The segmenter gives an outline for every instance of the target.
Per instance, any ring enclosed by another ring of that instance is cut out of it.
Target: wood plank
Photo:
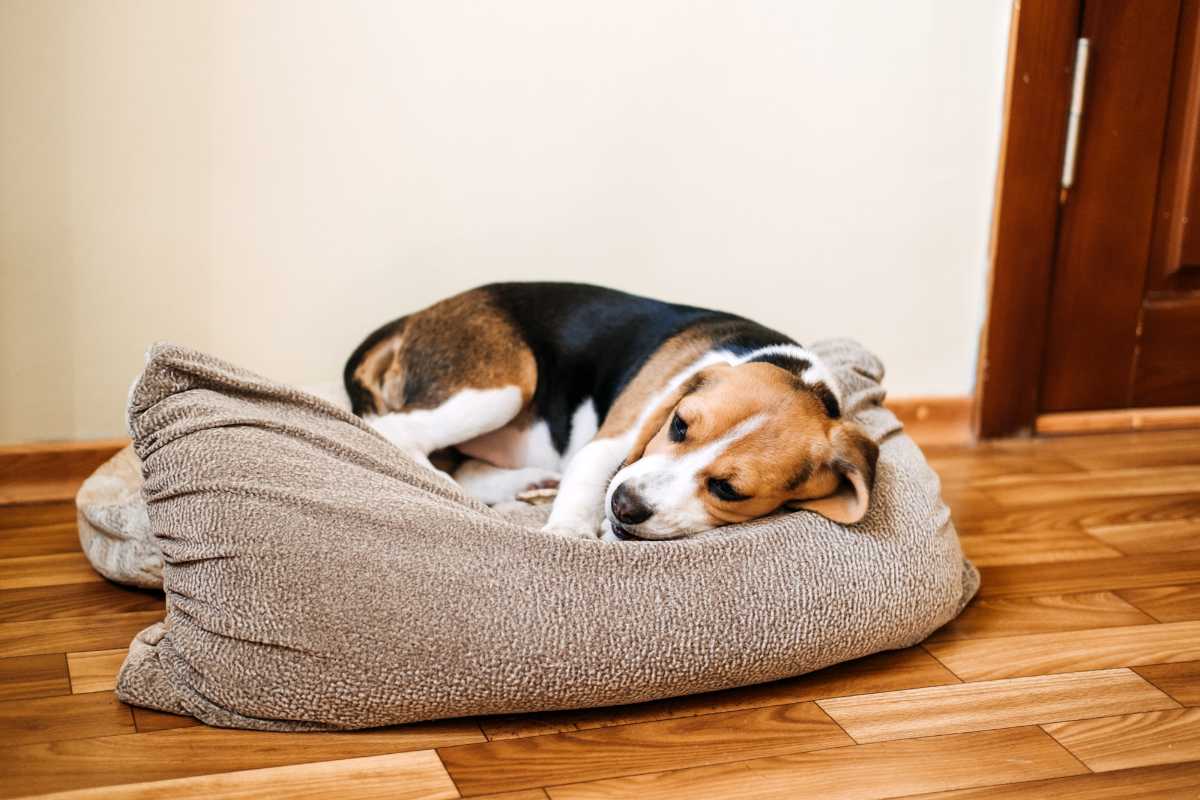
[[[952,788],[977,786],[987,780],[1000,781],[1026,780],[1084,773],[1086,768],[1055,743],[1046,733],[1034,727],[895,741],[780,756],[728,764],[550,787],[546,790],[553,800],[600,800],[635,797],[639,800],[690,800],[694,798],[724,798],[750,800],[817,798],[824,800],[854,800],[893,797]]]
[[[71,522],[25,527],[0,529],[0,559],[61,553],[76,552],[80,550],[77,523]]]
[[[1200,661],[1141,666],[1134,669],[1142,677],[1170,696],[1177,702],[1185,706],[1200,706]]]
[[[351,797],[361,800],[446,800],[460,797],[433,749],[409,752],[232,772],[187,778],[84,789],[41,796],[46,800],[182,800],[228,800],[263,797],[286,797],[292,800]]]
[[[105,579],[97,573],[80,551],[58,554],[0,559],[0,589],[9,589],[95,582],[100,582]]]
[[[463,795],[538,787],[554,784],[733,761],[764,756],[852,744],[851,739],[812,702],[782,706],[504,740],[439,750],[444,764]]]
[[[5,530],[35,526],[71,523],[76,520],[77,511],[73,499],[50,502],[0,507],[0,530]]]
[[[1104,590],[1117,590],[1200,582],[1200,551],[1188,551],[1175,554],[1159,554],[1026,565],[1007,565],[981,568],[980,596],[987,597],[1006,595],[1037,595]],[[1124,599],[1132,601],[1122,593]]]
[[[1200,659],[1200,622],[1179,622],[1077,631],[1066,637],[1057,633],[1033,634],[992,639],[954,640],[928,643],[924,646],[940,661],[963,680],[972,681],[1114,668],[1195,660]]]
[[[71,690],[65,656],[60,653],[47,654],[9,658],[0,658],[0,700],[7,700],[61,695],[70,694]]]
[[[1053,475],[1079,473],[1084,470],[1074,461],[1060,455],[1036,450],[1011,452],[991,448],[985,443],[971,449],[961,448],[939,452],[931,452],[925,447],[928,462],[938,474],[945,486],[969,486],[978,481],[992,479],[1015,474],[1038,475]]]
[[[959,616],[930,636],[927,642],[955,639],[972,639],[1138,625],[1155,623],[1154,619],[1110,592],[1091,592],[1063,595],[1047,595],[1028,597],[991,597],[977,598]]]
[[[476,795],[472,796],[472,800],[547,800],[548,796],[542,788],[537,789],[519,790],[511,792],[491,793],[484,795]]]
[[[1161,622],[1173,622],[1191,620],[1200,620],[1200,583],[1180,586],[1161,586],[1138,589],[1129,589],[1117,593],[1124,599]]]
[[[297,734],[222,729],[200,726],[165,731],[0,747],[0,797],[5,797],[160,780],[429,749],[483,740],[483,735],[472,721],[453,720],[363,731]],[[103,695],[76,695],[72,699],[99,697]]]
[[[1098,671],[951,685],[817,701],[820,706],[859,743],[1014,727],[1081,718],[1178,707],[1175,702],[1129,670]]]
[[[128,652],[128,647],[108,650],[67,653],[67,660],[72,693],[77,694],[104,691],[111,691],[115,688],[117,674]]]
[[[1161,764],[1200,760],[1200,708],[1186,708],[1174,710],[1155,711],[1045,725],[1044,729],[1091,769],[1098,772]]]
[[[0,702],[0,746],[20,745],[69,739],[80,739],[134,733],[135,729],[130,708],[116,699],[113,693],[96,693],[81,695],[70,695]]]
[[[987,496],[1005,508],[1021,508],[1052,503],[1076,502],[1097,499],[1185,493],[1193,492],[1200,483],[1200,465],[1147,469],[1126,469],[1094,471],[1071,475],[998,478],[977,483],[975,488],[982,489]]]
[[[191,727],[195,727],[202,724],[193,717],[168,713],[135,706],[132,709],[136,729],[140,733]]]
[[[20,481],[10,480],[0,484],[0,508],[11,505],[23,505],[37,503],[69,501],[74,499],[85,477],[83,476],[56,480]]]
[[[605,708],[492,717],[481,720],[481,727],[492,740],[676,718],[795,703],[829,697],[870,693],[959,682],[953,674],[919,647],[886,652],[848,662],[794,678],[769,683],[652,702]]]
[[[1119,557],[1121,552],[1080,531],[1049,531],[1031,529],[1027,530],[980,534],[960,533],[960,541],[965,554],[979,567],[999,565],[1026,564]]]
[[[1200,550],[1200,520],[1181,520],[1174,522],[1145,522],[1139,525],[1124,525],[1089,528],[1088,533],[1110,546],[1130,555],[1136,555],[1140,553],[1175,553],[1181,550]]]
[[[118,614],[104,614],[88,617],[0,623],[0,657],[126,648],[138,632],[163,619],[164,613],[159,611]]]
[[[1171,494],[1121,498],[1106,498],[1080,503],[1050,504],[1022,509],[1003,509],[992,500],[990,511],[987,507],[960,509],[955,509],[955,523],[960,532],[974,534],[1028,530],[1035,529],[1047,531],[1058,530],[1076,531],[1099,527],[1180,520],[1200,520],[1200,493]],[[983,495],[982,490],[976,490],[979,495]]]
[[[143,611],[157,611],[165,614],[165,597],[161,591],[140,590],[103,581],[96,583],[77,584],[52,587],[36,587],[0,591],[0,623],[9,622],[73,618]]]
[[[1058,800],[1179,800],[1179,798],[1200,796],[1200,763],[1193,762],[1183,764],[1151,767],[1005,784],[911,796],[908,800],[1044,800],[1049,797]]]

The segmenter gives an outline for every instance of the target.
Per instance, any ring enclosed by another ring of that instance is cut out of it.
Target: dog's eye
[[[687,423],[683,421],[677,412],[673,417],[668,434],[671,441],[678,443],[683,442],[686,437],[688,428]]]
[[[711,478],[707,482],[709,492],[719,499],[728,502],[736,502],[748,499],[748,496],[740,493],[732,486],[728,480]]]

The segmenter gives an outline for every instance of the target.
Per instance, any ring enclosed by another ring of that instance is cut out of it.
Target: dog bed
[[[622,704],[770,681],[880,651],[916,644],[959,612],[978,587],[978,573],[963,557],[935,475],[893,415],[880,406],[882,364],[855,343],[838,340],[814,345],[846,388],[847,413],[881,443],[875,492],[866,519],[845,527],[803,510],[719,529],[691,539],[652,543],[566,540],[538,533],[546,508],[517,504],[489,509],[416,465],[350,413],[307,392],[271,382],[204,354],[172,345],[155,345],[129,399],[132,448],[98,470],[78,495],[84,548],[102,573],[115,580],[153,586],[161,575],[168,602],[166,620],[137,635],[118,677],[117,694],[128,703],[194,716],[211,725],[270,730],[309,730],[358,728],[448,717]]]

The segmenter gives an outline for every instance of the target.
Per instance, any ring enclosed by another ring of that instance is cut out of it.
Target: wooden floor
[[[774,684],[619,708],[458,720],[355,733],[279,734],[211,729],[182,718],[124,706],[112,696],[114,674],[133,634],[162,616],[162,597],[109,585],[92,572],[78,551],[72,504],[55,498],[70,495],[71,485],[0,492],[0,798],[64,791],[68,797],[208,798],[237,796],[437,798],[502,796],[511,800],[597,798],[885,798],[1200,798],[1200,432],[1120,435],[931,449],[968,553],[982,569],[982,591],[966,612],[919,647],[883,654]]]

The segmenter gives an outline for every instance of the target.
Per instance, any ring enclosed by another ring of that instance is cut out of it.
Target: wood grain
[[[150,732],[200,726],[202,723],[190,716],[179,715],[133,706],[132,710],[136,729],[140,733],[146,733]]]
[[[547,791],[552,800],[600,800],[635,797],[639,800],[681,800],[695,798],[727,798],[740,800],[814,798],[841,800],[893,797],[952,788],[978,786],[990,775],[1000,782],[1084,773],[1086,768],[1035,727],[930,738],[895,741],[766,758],[725,765],[653,773],[623,778],[550,787]]]
[[[0,446],[0,482],[24,481],[29,482],[75,478],[82,480],[129,443],[126,437],[83,441],[14,443]]]
[[[35,587],[23,589],[0,590],[0,623],[8,622],[73,618],[144,611],[165,611],[165,598],[161,592],[128,588],[104,581],[102,582],[50,587]]]
[[[1130,589],[1119,592],[1121,597],[1161,622],[1173,622],[1189,620],[1200,620],[1200,584],[1177,586],[1161,586],[1139,589]]]
[[[1043,563],[1049,562],[1118,557],[1123,553],[1080,531],[1050,531],[1032,529],[1026,530],[979,534],[964,533],[959,536],[965,554],[978,566]]]
[[[1058,197],[1079,14],[1078,0],[1026,0],[1013,6],[1006,80],[1005,114],[993,218],[988,313],[981,339],[977,383],[976,431],[982,438],[1028,433],[1038,410],[1038,393],[1051,293],[1059,208]]]
[[[1185,706],[1200,706],[1200,661],[1167,664],[1149,665],[1133,669],[1145,679],[1170,696],[1177,702]]]
[[[77,524],[72,522],[18,528],[0,529],[0,559],[28,556],[75,552],[79,550],[80,546]]]
[[[953,508],[955,524],[961,533],[977,534],[998,533],[1035,529],[1046,531],[1064,530],[1075,531],[1098,527],[1181,520],[1200,521],[1200,493],[1191,492],[1178,494],[1096,499],[1083,503],[1055,503],[1019,509],[1004,509],[994,502],[980,510]],[[983,495],[982,490],[974,490],[979,495]]]
[[[9,658],[0,658],[0,700],[41,697],[69,694],[71,690],[67,669],[65,656],[60,653],[47,654]]]
[[[1025,565],[1010,565],[981,568],[980,596],[1031,595],[1140,588],[1200,582],[1200,550],[1173,554],[1158,554],[1105,559]]]
[[[770,683],[659,701],[606,708],[492,717],[481,720],[481,726],[490,739],[503,739],[707,714],[789,704],[829,697],[877,692],[958,682],[954,675],[919,647],[869,656],[802,676]]]
[[[73,523],[76,519],[77,511],[73,499],[42,503],[27,503],[4,507],[0,516],[0,531],[37,526]]]
[[[1107,410],[1062,412],[1038,415],[1035,422],[1035,430],[1038,434],[1053,435],[1149,430],[1165,430],[1200,427],[1200,410],[1193,406],[1176,406],[1157,408],[1123,408]]]
[[[1066,637],[1056,633],[1016,636],[993,639],[979,639],[933,642],[924,646],[940,661],[963,680],[972,681],[1137,666],[1146,664],[1167,663],[1200,659],[1200,621],[1075,631]]]
[[[816,701],[852,738],[861,743],[1014,727],[1087,717],[1177,707],[1174,701],[1129,670],[1098,671],[943,686]]]
[[[120,614],[104,614],[86,617],[0,623],[0,657],[110,649],[127,647],[137,633],[164,618],[163,610]]]
[[[44,795],[45,800],[198,800],[229,800],[251,798],[286,797],[292,800],[351,797],[361,800],[449,800],[460,797],[433,749],[410,752],[226,773],[178,779],[85,789]]]
[[[1179,11],[1179,0],[1161,0],[1151,3],[1084,3],[1081,34],[1091,40],[1086,108],[1079,144],[1075,181],[1059,227],[1039,403],[1042,413],[1129,407],[1142,302],[1162,158]]]
[[[813,702],[782,706],[504,740],[440,750],[443,762],[463,795],[547,786],[554,784],[710,764],[849,744],[853,742]]]
[[[1161,764],[1200,760],[1200,709],[1186,708],[1074,721],[1042,726],[1045,730],[1091,769],[1098,772]]]
[[[1132,554],[1170,552],[1200,549],[1200,521],[1192,520],[1145,523],[1135,525],[1094,527],[1088,529],[1088,533],[1123,553]]]
[[[1200,796],[1200,763],[1160,766],[1039,780],[1029,780],[1006,784],[912,796],[911,800],[1044,800],[1049,797],[1058,800],[1176,800]]]
[[[77,694],[102,691],[112,691],[115,687],[117,674],[128,652],[128,647],[115,649],[67,654],[67,660],[72,693]]]
[[[1028,597],[986,597],[975,600],[955,619],[931,635],[926,642],[952,639],[972,639],[1126,626],[1155,623],[1154,619],[1110,592],[1090,592],[1064,595],[1047,595]]]
[[[0,589],[10,589],[96,582],[100,582],[104,580],[91,566],[82,553],[78,552],[0,559]]]
[[[483,740],[482,734],[473,722],[456,720],[346,733],[313,733],[299,734],[219,729],[202,726],[163,731],[0,747],[0,796],[11,797],[37,793],[160,780],[427,749]],[[75,700],[102,695],[74,695]]]
[[[119,702],[113,693],[97,693],[84,695],[69,695],[0,702],[0,746],[5,746],[116,735],[136,732],[129,707]]]
[[[1125,469],[1094,471],[1071,475],[996,478],[976,483],[975,488],[982,489],[986,495],[1005,508],[1018,508],[1053,503],[1065,503],[1096,499],[1162,495],[1193,492],[1200,483],[1200,466],[1189,465],[1151,469]]]

